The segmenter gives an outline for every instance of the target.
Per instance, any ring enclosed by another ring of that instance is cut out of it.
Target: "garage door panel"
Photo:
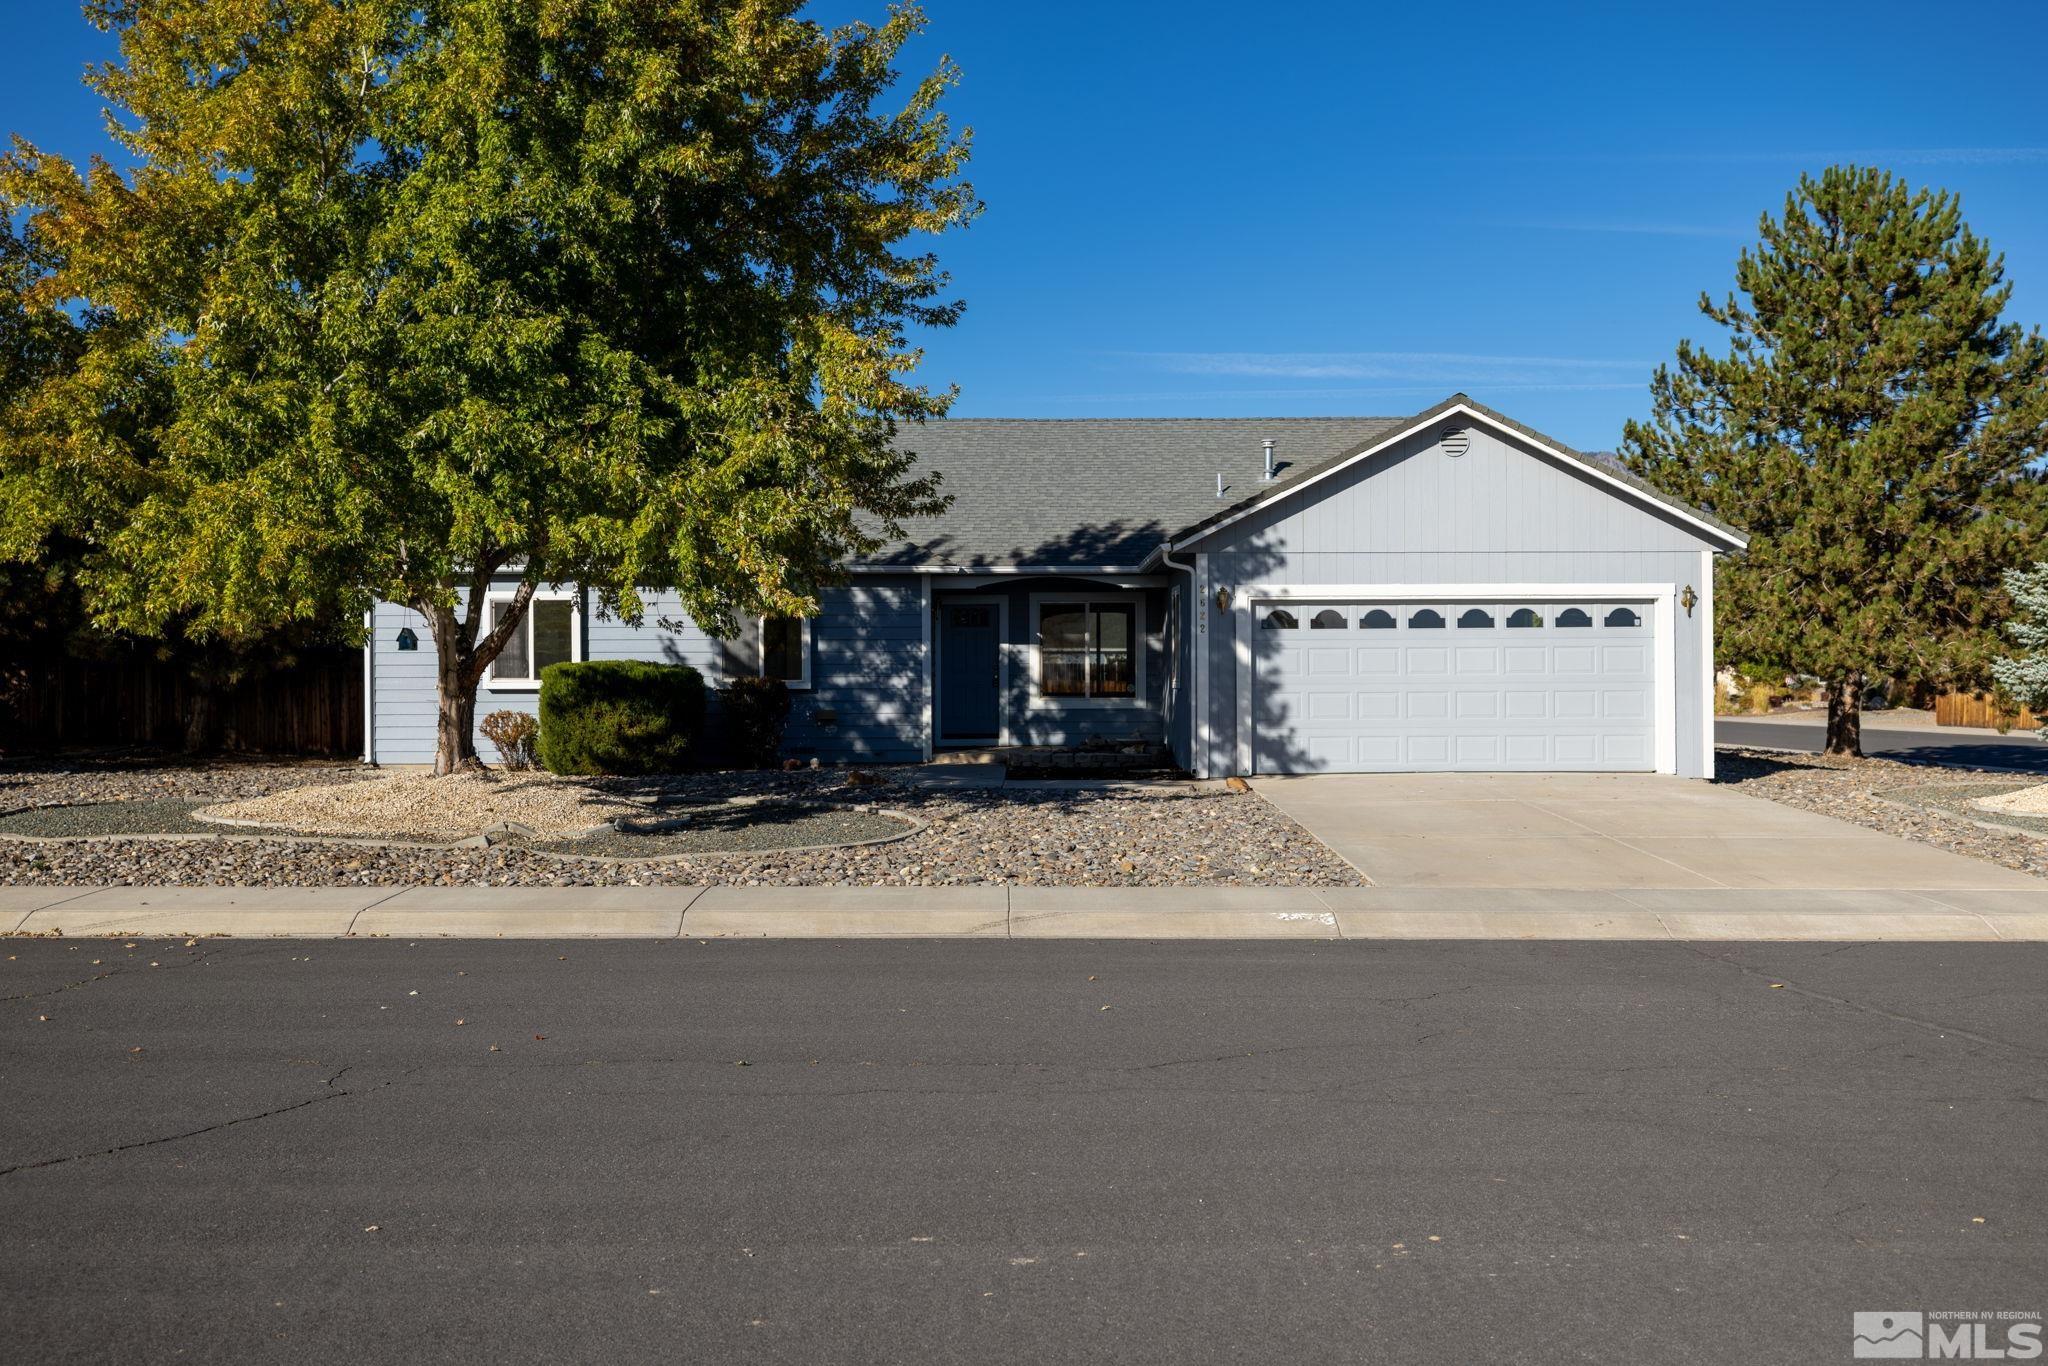
[[[1403,746],[1399,736],[1360,736],[1356,744],[1355,755],[1358,767],[1363,768],[1397,769],[1403,766]]]
[[[1356,694],[1357,702],[1357,720],[1397,721],[1401,715],[1402,694],[1397,691],[1365,690]]]
[[[1555,762],[1560,765],[1588,765],[1594,763],[1600,756],[1597,736],[1589,733],[1559,733],[1553,737],[1553,754]]]
[[[1408,719],[1430,721],[1447,719],[1450,714],[1450,696],[1448,692],[1431,690],[1419,690],[1406,695],[1406,715]]]
[[[1450,737],[1445,735],[1413,735],[1408,737],[1404,746],[1406,763],[1419,766],[1439,766],[1448,764],[1450,757]]]
[[[1647,714],[1647,699],[1641,690],[1605,690],[1600,693],[1601,715],[1608,719],[1643,719]]]
[[[1580,689],[1555,689],[1551,695],[1554,715],[1561,719],[1571,720],[1592,719],[1598,716],[1598,694],[1592,690]]]
[[[1463,765],[1497,766],[1501,758],[1501,737],[1488,734],[1460,734],[1452,738],[1454,762]]]
[[[1357,695],[1348,691],[1332,690],[1319,690],[1305,695],[1305,714],[1310,721],[1350,720],[1355,718],[1355,703]]]
[[[1347,623],[1310,635],[1308,626],[1323,604],[1301,611],[1299,632],[1261,633],[1256,669],[1254,759],[1259,772],[1450,770],[1642,770],[1655,766],[1654,652],[1647,609],[1605,625],[1614,604],[1553,602],[1438,605],[1451,625],[1440,629],[1408,627],[1417,604],[1329,604]],[[1376,631],[1371,644],[1359,642],[1351,628],[1377,606],[1400,624]],[[1454,623],[1477,604],[1501,624],[1460,627]],[[1525,605],[1533,609],[1518,627],[1505,625]],[[1592,625],[1566,610],[1583,605]]]
[[[1462,691],[1455,695],[1455,715],[1460,719],[1492,719],[1498,717],[1501,711],[1499,694],[1490,691],[1484,692]]]

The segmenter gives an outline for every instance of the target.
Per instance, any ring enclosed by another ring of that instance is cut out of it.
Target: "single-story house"
[[[795,694],[786,750],[831,761],[920,762],[949,747],[1081,744],[1091,739],[1160,741],[1197,776],[1379,771],[1652,771],[1707,778],[1713,770],[1713,556],[1743,548],[1744,534],[1628,475],[1459,395],[1410,418],[943,420],[904,432],[902,442],[954,497],[948,510],[849,570],[812,619],[759,621],[737,639],[712,639],[685,619],[674,596],[655,595],[641,627],[594,615],[591,598],[571,584],[548,589],[480,689],[478,713],[535,706],[539,668],[558,659],[630,658],[689,662],[713,685],[741,673],[782,676]],[[371,615],[366,759],[379,763],[430,762],[435,719],[432,645],[423,620],[403,606],[383,603]]]

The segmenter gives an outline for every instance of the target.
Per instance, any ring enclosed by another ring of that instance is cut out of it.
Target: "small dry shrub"
[[[479,730],[497,749],[505,768],[516,771],[526,771],[537,767],[536,746],[539,729],[537,721],[528,713],[512,710],[499,710],[486,715],[479,724]]]

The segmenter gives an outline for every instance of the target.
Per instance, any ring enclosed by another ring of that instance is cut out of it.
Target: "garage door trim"
[[[1441,584],[1308,584],[1256,585],[1245,588],[1234,604],[1237,718],[1235,772],[1246,774],[1253,772],[1253,692],[1256,683],[1253,651],[1259,606],[1293,599],[1362,603],[1473,599],[1548,599],[1572,597],[1643,602],[1650,607],[1653,631],[1655,730],[1655,772],[1676,773],[1676,671],[1675,584],[1507,582]]]

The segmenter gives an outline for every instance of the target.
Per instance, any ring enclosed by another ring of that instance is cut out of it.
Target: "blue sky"
[[[2048,324],[2048,107],[2039,98],[2048,6],[1977,5],[1937,11],[1922,3],[1407,6],[927,0],[932,29],[911,56],[920,66],[949,51],[965,72],[952,109],[977,131],[972,179],[989,208],[977,224],[939,247],[970,307],[961,326],[928,339],[927,377],[961,385],[957,415],[1066,416],[1404,414],[1461,389],[1583,449],[1612,448],[1624,418],[1648,412],[1648,375],[1683,336],[1708,337],[1695,300],[1730,288],[1735,255],[1803,171],[1853,158],[1962,193],[1967,219],[2007,257],[2014,321]],[[75,156],[100,146],[97,103],[76,76],[104,48],[98,36],[63,1],[14,7],[0,126]],[[880,13],[880,5],[829,0],[818,18]]]

